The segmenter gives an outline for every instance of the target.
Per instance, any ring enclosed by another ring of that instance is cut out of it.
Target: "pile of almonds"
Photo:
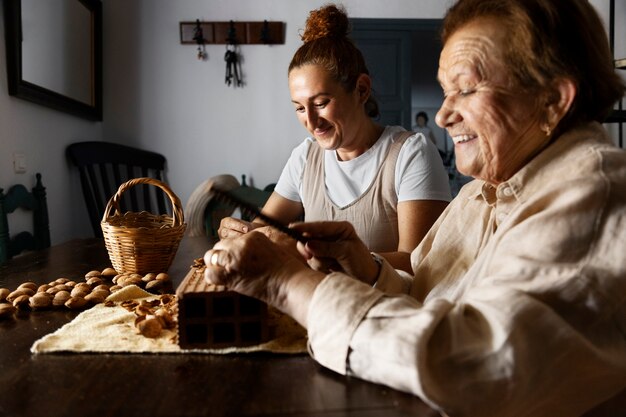
[[[103,302],[112,293],[127,285],[136,285],[153,293],[161,291],[171,284],[169,277],[166,273],[150,273],[145,275],[135,274],[119,274],[112,268],[106,268],[101,271],[93,270],[84,275],[85,281],[78,282],[64,277],[58,278],[46,284],[39,285],[30,281],[22,283],[13,291],[6,288],[0,288],[0,319],[12,318],[17,311],[25,311],[61,308],[76,310],[84,309]]]
[[[178,307],[175,295],[164,294],[155,299],[149,300],[131,300],[123,301],[119,304],[127,310],[134,313],[136,316],[134,323],[139,333],[148,338],[155,338],[161,335],[163,329],[175,329],[177,325]],[[174,336],[172,341],[176,343],[177,336]],[[107,302],[105,305],[115,305]]]

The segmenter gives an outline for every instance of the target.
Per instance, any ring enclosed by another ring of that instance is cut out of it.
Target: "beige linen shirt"
[[[430,405],[452,416],[578,416],[615,395],[626,386],[626,153],[612,145],[601,125],[593,123],[561,136],[506,182],[494,187],[478,179],[465,186],[412,254],[413,278],[384,264],[375,289],[337,272],[326,277],[316,289],[307,315],[311,353],[321,364],[340,373],[353,375],[418,395]]]

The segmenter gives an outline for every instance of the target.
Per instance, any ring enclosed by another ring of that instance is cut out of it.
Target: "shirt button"
[[[503,222],[506,219],[507,215],[507,214],[503,212],[498,212],[500,213],[497,213],[496,217],[499,223]]]
[[[513,194],[513,190],[509,187],[507,187],[503,189],[503,192],[504,196],[509,197],[511,197]]]

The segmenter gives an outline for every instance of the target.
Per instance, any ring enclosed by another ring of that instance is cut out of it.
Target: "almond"
[[[29,282],[25,282],[19,285],[17,289],[20,289],[27,288],[33,291],[33,293],[37,291],[38,285],[33,282],[27,281]]]
[[[101,272],[96,270],[92,270],[85,274],[85,279],[88,279],[92,277],[99,277],[101,276]]]
[[[49,284],[43,284],[38,287],[37,292],[46,292],[49,288],[53,287]]]
[[[152,281],[156,279],[157,274],[153,273],[148,273],[142,277],[142,281],[147,283],[148,282]]]
[[[33,290],[29,288],[19,288],[7,295],[6,300],[7,301],[11,303],[13,303],[15,299],[23,295],[30,296],[34,294]]]
[[[101,273],[102,276],[109,277],[109,278],[114,276],[118,274],[117,273],[116,270],[110,267],[106,267]]]
[[[166,281],[170,279],[168,274],[166,273],[159,273],[158,275],[157,273],[156,279],[162,281]]]
[[[90,291],[86,291],[84,288],[80,287],[78,288],[73,288],[70,293],[71,296],[74,297],[82,297],[84,298],[88,293],[89,295]]]
[[[103,291],[110,292],[110,286],[105,284],[100,284],[102,285],[99,285],[94,288],[93,287],[93,291]]]
[[[30,298],[29,303],[30,307],[34,309],[44,309],[50,307],[52,304],[53,297],[45,292],[41,292],[34,295]]]
[[[58,291],[54,296],[53,300],[52,302],[53,306],[58,307],[65,305],[65,304],[71,297],[70,293],[67,291]]]
[[[160,320],[156,317],[152,316],[149,316],[144,320],[139,321],[136,326],[141,334],[146,337],[151,338],[156,338],[161,334],[163,327]]]
[[[95,293],[91,293],[87,295],[84,298],[87,302],[95,305],[104,302],[105,297],[104,297],[100,294]]]
[[[164,284],[163,285],[164,281],[158,280],[152,280],[154,281],[147,282],[145,286],[146,290],[158,290],[162,288]]]
[[[0,319],[8,318],[13,317],[14,313],[15,313],[16,309],[12,304],[6,303],[0,303]]]
[[[99,285],[103,283],[103,282],[102,278],[98,277],[92,277],[88,279],[87,279],[86,283],[91,287],[94,287]]]
[[[71,309],[80,309],[85,307],[87,303],[87,302],[84,297],[80,297],[76,296],[78,297],[72,297],[67,300],[65,304],[65,306]]]
[[[29,304],[30,296],[25,294],[17,297],[13,300],[13,306],[20,310],[25,310],[29,308]]]

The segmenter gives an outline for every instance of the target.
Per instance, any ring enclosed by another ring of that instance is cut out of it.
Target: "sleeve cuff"
[[[387,294],[408,294],[414,277],[404,271],[394,269],[392,265],[382,257],[377,256],[382,262],[377,279],[373,287]],[[371,254],[376,256],[374,253]]]

